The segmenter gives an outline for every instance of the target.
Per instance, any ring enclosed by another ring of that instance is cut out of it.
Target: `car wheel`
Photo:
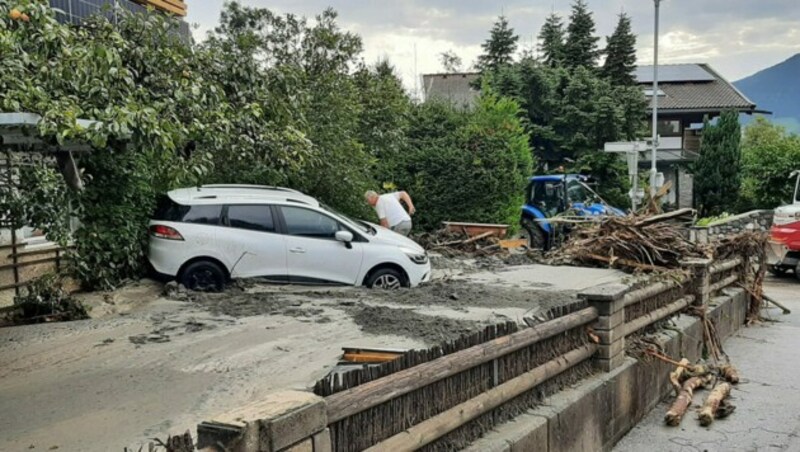
[[[544,233],[531,219],[526,218],[521,221],[523,239],[528,239],[529,248],[546,251],[549,247],[545,237]]]
[[[371,275],[367,281],[366,286],[370,288],[388,290],[396,290],[409,285],[404,276],[397,270],[390,268],[384,268],[376,271]]]
[[[179,281],[187,288],[196,291],[220,291],[223,289],[227,279],[224,270],[216,263],[209,261],[196,261],[185,268]]]
[[[800,263],[799,261],[797,265],[795,268],[795,276],[798,281],[800,281]]]
[[[777,277],[781,277],[785,276],[788,270],[784,267],[780,267],[772,265],[771,265],[767,267],[768,271],[773,275]]]

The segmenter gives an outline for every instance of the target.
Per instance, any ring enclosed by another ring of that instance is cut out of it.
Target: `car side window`
[[[227,213],[227,225],[231,227],[251,230],[265,232],[275,232],[275,226],[271,208],[267,205],[229,205]]]
[[[302,208],[284,206],[281,208],[286,226],[288,235],[308,237],[333,239],[337,231],[346,229],[339,222],[327,216],[311,210]]]
[[[220,205],[192,205],[183,216],[182,221],[186,223],[214,225],[218,224],[221,216],[222,206]]]

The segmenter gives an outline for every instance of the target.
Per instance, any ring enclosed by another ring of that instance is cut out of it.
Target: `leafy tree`
[[[606,56],[606,60],[602,69],[602,74],[611,81],[612,85],[633,86],[636,82],[633,75],[636,63],[636,36],[632,33],[630,17],[623,12],[619,17],[618,23],[612,35],[607,38],[607,44],[604,52]]]
[[[759,117],[744,129],[744,136],[742,144],[742,202],[741,206],[742,210],[761,209],[770,209],[792,201],[794,187],[794,180],[788,179],[789,174],[800,167],[800,136],[788,133],[786,129],[767,120],[763,117]]]
[[[441,221],[452,220],[517,224],[526,178],[530,175],[532,162],[527,136],[519,118],[520,111],[517,103],[507,98],[499,97],[487,88],[483,92],[473,110],[461,110],[442,103],[426,103],[412,110],[408,148],[393,163],[393,184],[410,192],[418,209],[415,220],[422,228],[430,230],[440,227]]]
[[[567,35],[564,48],[564,64],[566,67],[573,68],[581,67],[586,68],[594,68],[599,55],[598,44],[599,38],[594,36],[595,30],[595,23],[592,14],[584,0],[576,0],[573,4],[569,23],[567,27]]]
[[[461,72],[462,68],[462,60],[454,51],[450,50],[451,51],[444,52],[440,54],[440,61],[446,73],[456,73]]]
[[[494,71],[513,62],[513,57],[517,49],[519,37],[514,32],[513,28],[509,28],[509,23],[506,17],[501,15],[495,23],[490,33],[490,37],[482,44],[483,54],[478,57],[477,68],[482,72]]]
[[[727,111],[721,116],[716,124],[712,124],[707,117],[705,120],[699,156],[693,163],[695,205],[698,206],[701,216],[711,216],[734,210],[738,202],[741,176],[741,131],[738,119],[738,114],[734,111]]]
[[[564,56],[565,34],[563,21],[559,15],[553,12],[547,18],[538,36],[539,40],[539,49],[542,61],[547,65],[553,67],[562,65],[564,62]]]

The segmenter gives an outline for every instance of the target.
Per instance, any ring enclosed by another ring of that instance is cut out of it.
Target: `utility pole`
[[[657,127],[658,119],[658,50],[659,28],[659,14],[660,0],[654,0],[655,6],[654,48],[654,63],[653,88],[652,97],[653,101],[652,120],[652,147],[651,166],[650,189],[651,199],[654,199],[657,192],[656,181],[657,183],[657,162],[658,136],[658,131]]]

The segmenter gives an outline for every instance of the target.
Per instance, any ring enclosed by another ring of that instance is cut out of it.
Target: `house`
[[[474,72],[465,72],[463,73],[449,73],[427,74],[422,75],[424,100],[429,101],[435,100],[447,102],[459,107],[463,106],[468,108],[473,106],[479,94],[479,90],[473,87],[481,74]]]
[[[699,151],[704,117],[714,118],[720,116],[723,111],[732,110],[748,114],[758,112],[755,104],[707,64],[659,65],[658,120],[657,130],[660,136],[657,157],[657,168],[672,185],[666,202],[679,207],[691,207],[693,203],[693,187],[692,178],[685,168],[685,164],[697,157]],[[423,74],[423,89],[426,100],[437,99],[468,107],[474,104],[479,92],[473,87],[479,73],[457,73],[453,74]],[[648,127],[651,131],[653,66],[637,66],[634,77],[650,103],[645,113]],[[647,151],[639,161],[643,171],[649,170],[651,154]],[[644,140],[653,135],[650,131]]]
[[[664,182],[672,182],[672,189],[668,196],[667,202],[678,207],[693,207],[693,187],[692,176],[685,170],[685,164],[696,158],[699,152],[704,118],[712,119],[719,116],[726,110],[734,110],[743,113],[750,114],[757,112],[756,105],[724,78],[707,64],[677,64],[659,66],[658,109],[657,129],[659,137],[656,162],[658,171],[664,175]],[[652,116],[653,100],[653,65],[636,67],[635,76],[649,102],[647,114]],[[639,162],[642,170],[650,169],[651,164],[651,152],[645,152]],[[652,137],[652,121],[648,121],[650,133]]]

